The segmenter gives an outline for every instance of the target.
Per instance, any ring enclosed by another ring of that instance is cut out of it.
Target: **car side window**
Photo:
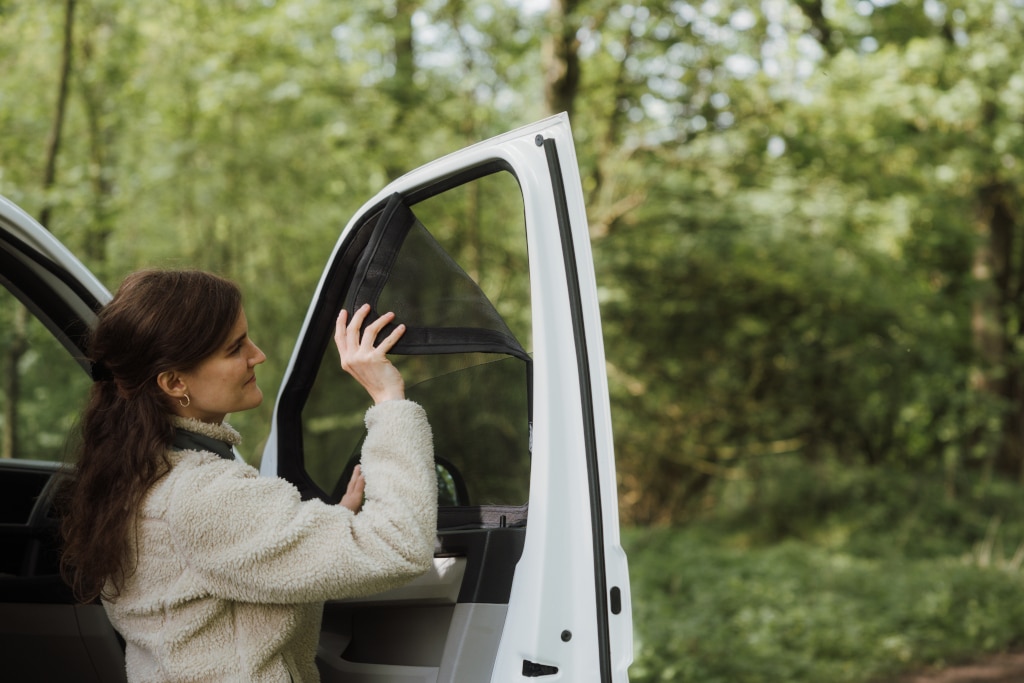
[[[0,407],[0,457],[26,460],[63,461],[69,457],[73,431],[91,383],[87,375],[67,350],[33,314],[5,288],[0,287]]]
[[[390,261],[390,274],[375,303],[379,314],[394,309],[401,323],[403,310],[416,317],[413,323],[428,331],[421,339],[452,335],[443,352],[425,351],[426,341],[391,357],[406,379],[407,396],[424,406],[432,425],[437,463],[439,506],[523,506],[529,495],[531,383],[532,379],[530,289],[523,204],[518,182],[504,170],[480,177],[410,206],[413,226]],[[358,456],[365,429],[361,419],[368,404],[365,392],[339,369],[336,350],[329,344],[302,412],[303,466],[312,481],[333,499],[340,498]],[[477,342],[460,349],[458,334],[479,320],[481,327],[466,334]],[[490,348],[490,335],[499,340]]]

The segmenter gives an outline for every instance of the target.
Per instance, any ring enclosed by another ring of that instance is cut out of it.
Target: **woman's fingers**
[[[360,337],[360,329],[371,309],[370,304],[364,304],[353,314],[351,322],[347,322],[347,312],[343,309],[339,315],[336,327],[336,340],[340,334],[344,334],[347,345],[360,346],[367,350],[376,348],[386,353],[393,347],[405,332],[405,325],[399,325],[386,337],[378,342],[377,336],[386,326],[394,321],[396,315],[392,312],[384,313],[367,325]]]
[[[354,512],[359,512],[362,505],[365,489],[365,480],[362,474],[360,465],[356,465],[351,478],[348,484],[346,492],[343,496],[339,504],[347,507]]]
[[[370,304],[364,304],[353,313],[351,321],[347,326],[348,341],[352,346],[360,346],[360,331],[363,324],[371,309]]]
[[[340,312],[336,324],[335,338],[339,353],[342,368],[356,379],[370,394],[376,403],[397,398],[404,398],[404,383],[400,374],[386,356],[406,331],[405,325],[398,325],[383,339],[378,342],[377,335],[396,318],[390,311],[367,324],[364,330],[360,330],[371,310],[367,303],[357,309],[349,319],[345,311]]]
[[[384,339],[376,341],[376,349],[384,353],[389,352],[404,334],[406,330],[406,326],[403,324],[399,324]]]
[[[396,315],[392,312],[388,312],[383,314],[366,326],[361,341],[362,344],[370,346],[377,346],[376,339],[379,333],[389,324],[394,321]]]
[[[334,338],[340,350],[345,338],[347,328],[348,314],[346,310],[342,309],[337,317]]]

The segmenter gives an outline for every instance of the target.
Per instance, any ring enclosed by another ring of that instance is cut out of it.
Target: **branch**
[[[76,0],[65,0],[65,21],[61,69],[58,87],[58,94],[53,123],[48,140],[43,180],[43,186],[44,192],[52,188],[56,181],[56,165],[60,147],[63,125],[67,103],[73,53],[73,37],[74,15]],[[45,227],[49,227],[51,210],[50,201],[46,200],[39,217],[40,223]]]
[[[835,55],[839,50],[832,37],[832,27],[824,16],[822,0],[796,0],[796,5],[811,22],[811,28],[810,33],[830,55]]]

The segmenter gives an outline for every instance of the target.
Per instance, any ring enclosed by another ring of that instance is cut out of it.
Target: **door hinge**
[[[558,667],[554,666],[535,663],[528,660],[524,660],[523,663],[522,675],[525,677],[539,677],[553,675],[558,673]]]

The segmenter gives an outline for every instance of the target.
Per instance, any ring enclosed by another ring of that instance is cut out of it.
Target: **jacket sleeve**
[[[302,501],[296,489],[283,479],[261,477],[253,470],[221,459],[193,469],[175,482],[166,514],[177,549],[203,589],[220,598],[249,602],[300,603],[370,594],[396,587],[426,570],[431,564],[436,530],[436,484],[431,431],[422,407],[410,401],[397,399],[372,407],[366,414],[367,435],[362,456],[366,501],[359,515],[340,505],[329,505],[318,500]]]

